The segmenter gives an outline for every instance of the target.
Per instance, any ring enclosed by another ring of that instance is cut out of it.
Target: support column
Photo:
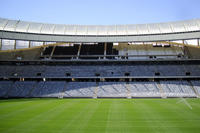
[[[186,55],[185,46],[185,42],[186,41],[182,40],[182,44],[183,44],[181,48],[182,48],[184,56]]]
[[[31,45],[31,41],[29,41],[29,46],[28,46],[30,49]]]
[[[161,97],[162,98],[167,98],[167,96],[166,96],[162,87],[160,83],[160,81],[155,82],[157,83],[157,86],[159,90]]]
[[[182,41],[183,45],[185,45],[185,41],[183,39]]]
[[[104,59],[106,59],[106,55],[107,53],[106,49],[107,47],[107,43],[105,43],[104,46]]]
[[[14,49],[16,49],[16,40],[14,40]]]
[[[2,39],[0,39],[0,50],[2,50]]]
[[[77,59],[79,59],[81,49],[82,43],[79,45],[79,47],[77,55]]]
[[[95,98],[96,99],[98,95],[99,82],[96,82],[96,86],[94,92],[93,98]]]
[[[169,40],[168,42],[171,47],[171,42]]]

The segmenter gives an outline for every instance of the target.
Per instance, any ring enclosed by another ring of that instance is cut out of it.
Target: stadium
[[[50,24],[0,18],[0,98],[0,132],[4,133],[13,132],[55,132],[116,132],[183,132],[199,132],[200,128],[199,124],[200,120],[200,107],[199,103],[200,91],[200,19],[161,23],[118,25],[78,25]]]

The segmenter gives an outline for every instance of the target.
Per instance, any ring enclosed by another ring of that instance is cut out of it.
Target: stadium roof
[[[195,31],[199,31],[200,29],[200,19],[182,21],[165,23],[161,23],[143,24],[139,24],[119,25],[73,25],[55,24],[37,23],[18,20],[11,20],[0,18],[0,30],[9,31],[21,32],[45,34],[49,34],[68,35],[119,35],[130,35],[151,34],[161,34],[165,33],[182,32]]]
[[[46,41],[69,42],[132,42],[151,41],[174,40],[191,39],[200,38],[200,19],[189,20],[183,21],[163,23],[141,24],[117,25],[73,25],[55,24],[51,24],[31,22],[24,21],[18,20],[11,20],[0,18],[0,38],[9,39],[23,40]]]

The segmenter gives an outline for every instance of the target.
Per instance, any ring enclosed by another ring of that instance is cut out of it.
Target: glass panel
[[[66,25],[65,28],[65,34],[70,35],[75,35],[76,33],[76,26],[74,25]]]
[[[140,24],[142,25],[138,25],[138,30],[139,34],[149,34],[148,28],[146,24]]]
[[[187,31],[192,31],[199,30],[198,26],[197,25],[196,21],[194,21],[190,20],[192,21],[187,21],[185,22],[185,26]]]
[[[97,35],[97,26],[88,26],[88,30],[87,28],[88,32],[88,35]]]
[[[41,33],[53,34],[51,33],[53,33],[54,25],[52,24],[45,24],[42,26]]]
[[[21,21],[17,24],[16,31],[23,32],[27,32],[27,31],[29,24],[30,23],[26,22]]]
[[[43,45],[43,42],[41,42],[31,41],[30,43],[30,47],[41,46]]]
[[[50,44],[55,44],[57,42],[46,42],[44,43],[45,45]]]
[[[98,26],[97,33],[99,35],[107,35],[108,34],[107,31],[107,27],[105,26]]]
[[[15,40],[11,40],[3,39],[2,42],[2,50],[9,50],[14,49]]]
[[[127,26],[125,25],[118,25],[117,28],[117,35],[126,35]]]
[[[54,30],[54,34],[64,34],[65,30],[64,32],[65,28],[65,25],[56,25],[55,29]]]
[[[193,45],[197,46],[198,44],[197,39],[192,39],[194,40],[187,40],[183,41],[186,43],[184,44]]]
[[[0,30],[3,30],[4,26],[7,24],[8,20],[4,19],[1,19],[0,17]]]
[[[127,27],[127,31],[129,35],[133,35],[138,34],[137,25],[128,25]]]
[[[161,33],[169,33],[173,32],[170,26],[170,24],[165,23],[161,23],[159,24]]]
[[[107,26],[107,34],[105,35],[109,34],[107,35],[116,35],[116,29],[117,31],[116,26]]]
[[[20,21],[9,20],[4,29],[4,30],[11,31],[15,31],[16,27],[16,24]]]
[[[159,34],[160,32],[159,25],[157,24],[148,24],[148,26],[150,34]]]
[[[42,25],[41,23],[30,23],[30,25],[28,31],[28,32],[35,33],[40,33]]]
[[[77,30],[77,35],[86,35],[87,31],[87,27],[85,26],[77,26],[76,32]]]
[[[19,49],[28,48],[29,44],[29,41],[17,40],[16,43],[16,49]]]
[[[179,43],[183,44],[183,41],[181,40],[176,40],[174,41],[170,41],[172,42]]]
[[[186,30],[184,26],[184,23],[179,22],[175,22],[171,24],[172,27],[174,32],[185,32]]]
[[[200,30],[200,19],[198,20],[196,20],[196,24],[198,25],[197,28],[198,26],[197,30]]]

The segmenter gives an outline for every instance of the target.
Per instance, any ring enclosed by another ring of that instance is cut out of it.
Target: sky
[[[194,19],[200,18],[200,0],[0,0],[1,5],[0,8],[0,17],[3,18],[28,21],[58,24],[69,24],[92,25],[104,25],[127,24],[137,24],[152,23],[167,22],[183,20]]]

